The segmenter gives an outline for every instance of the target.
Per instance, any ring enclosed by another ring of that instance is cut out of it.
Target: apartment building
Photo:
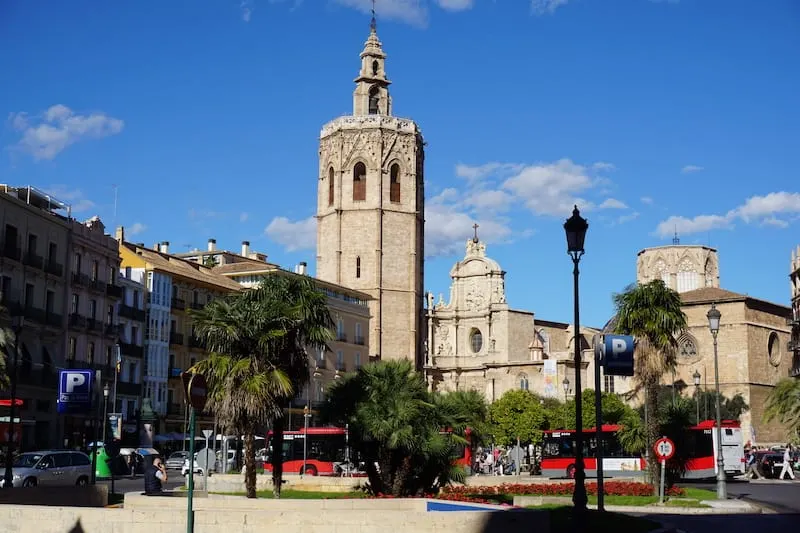
[[[117,383],[115,411],[123,415],[123,432],[136,440],[139,433],[139,413],[143,389],[142,382],[144,375],[144,338],[146,313],[145,308],[145,299],[146,293],[143,272],[134,272],[132,268],[128,267],[120,270],[117,281],[123,291],[117,306],[117,315],[119,319],[119,339],[120,365]]]
[[[94,434],[92,414],[59,417],[56,413],[57,371],[63,368],[91,368],[100,371],[104,379],[112,380],[114,347],[118,339],[115,305],[121,293],[115,274],[119,267],[119,257],[115,240],[105,234],[103,223],[96,216],[82,223],[74,219],[69,205],[34,187],[14,187],[0,184],[0,223],[2,227],[2,243],[0,247],[0,289],[2,301],[15,325],[19,327],[17,397],[24,401],[21,411],[22,445],[24,449],[87,444]]]
[[[186,412],[180,374],[206,356],[206,351],[196,336],[187,310],[201,308],[213,299],[241,288],[238,284],[202,265],[170,254],[168,242],[159,243],[148,249],[141,243],[136,244],[125,241],[123,228],[118,228],[117,235],[123,270],[144,284],[146,317],[144,333],[144,360],[143,397],[148,399],[159,418],[156,433],[185,432]]]
[[[335,337],[327,350],[308,349],[312,370],[307,385],[292,402],[288,414],[288,425],[298,427],[303,424],[302,409],[306,405],[314,406],[322,402],[327,386],[347,372],[356,370],[369,361],[370,348],[369,339],[370,319],[369,302],[371,298],[368,294],[314,278],[310,278],[327,297],[327,301],[335,326]],[[282,269],[277,265],[266,261],[266,254],[251,251],[249,241],[243,241],[240,253],[217,249],[215,240],[210,238],[207,251],[196,251],[178,255],[191,261],[211,265],[213,260],[213,272],[234,281],[245,289],[257,286],[266,274],[278,272],[288,275],[307,275],[307,263],[299,263],[292,272]]]
[[[797,249],[792,251],[790,269],[790,290],[792,315],[787,320],[787,325],[791,327],[791,338],[787,345],[787,351],[790,355],[792,359],[792,363],[790,371],[790,376],[800,379],[800,245]]]

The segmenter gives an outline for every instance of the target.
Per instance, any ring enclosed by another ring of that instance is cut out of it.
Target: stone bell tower
[[[422,365],[424,328],[423,306],[424,144],[421,132],[414,121],[394,116],[385,67],[386,55],[378,38],[374,16],[369,36],[360,55],[360,68],[353,96],[353,113],[336,119],[323,126],[320,136],[317,221],[317,275],[319,279],[339,284],[368,293],[375,299],[370,302],[371,319],[368,343],[371,357],[390,359],[411,359],[418,368]]]

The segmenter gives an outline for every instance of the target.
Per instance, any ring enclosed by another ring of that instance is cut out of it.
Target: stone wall
[[[364,477],[340,477],[283,475],[283,488],[323,492],[345,492],[359,489],[368,479]],[[245,486],[243,476],[239,474],[217,474],[209,477],[209,491],[220,493],[236,493],[245,491]],[[272,490],[272,474],[261,474],[256,476],[257,490]]]
[[[108,485],[90,485],[86,487],[77,487],[41,486],[11,490],[0,490],[0,505],[10,504],[17,505],[40,505],[86,507],[105,507],[108,503]]]

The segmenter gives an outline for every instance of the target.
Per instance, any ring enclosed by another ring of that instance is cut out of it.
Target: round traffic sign
[[[207,399],[207,382],[202,374],[194,374],[189,381],[188,390],[189,402],[194,409],[201,412],[205,407]]]
[[[669,460],[674,455],[675,451],[675,447],[674,443],[670,439],[666,437],[662,437],[655,442],[654,447],[654,451],[656,456],[659,460],[664,461]]]

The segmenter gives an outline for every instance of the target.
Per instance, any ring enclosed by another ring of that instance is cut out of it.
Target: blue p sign
[[[630,376],[634,376],[634,339],[632,336],[618,335],[605,335],[604,342],[604,354],[603,363],[606,375]]]
[[[57,403],[57,409],[59,413],[87,413],[91,410],[92,392],[92,386],[94,373],[92,370],[74,369],[62,370],[59,377],[59,387]]]

